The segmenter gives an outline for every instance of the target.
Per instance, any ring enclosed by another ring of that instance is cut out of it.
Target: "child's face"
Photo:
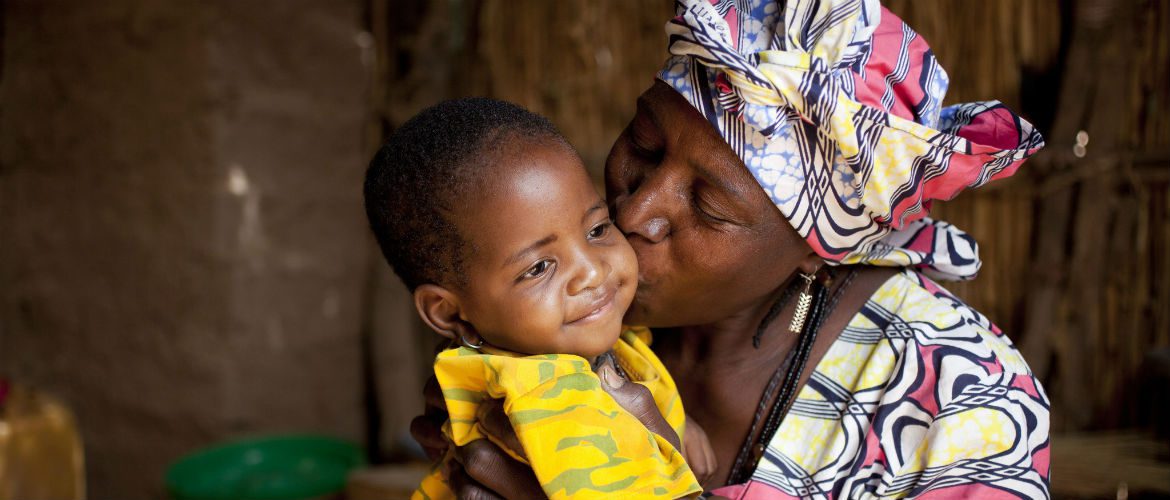
[[[569,353],[590,359],[609,350],[620,335],[623,315],[633,299],[637,281],[636,258],[630,245],[610,221],[607,207],[593,186],[578,155],[564,145],[548,140],[515,139],[499,153],[481,189],[457,210],[455,221],[470,247],[465,263],[467,284],[458,291],[461,319],[471,324],[488,344],[521,353],[534,354]]]

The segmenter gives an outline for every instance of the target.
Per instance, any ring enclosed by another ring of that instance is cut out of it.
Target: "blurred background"
[[[418,456],[407,431],[410,418],[421,411],[420,391],[437,340],[419,327],[403,289],[378,254],[363,217],[360,186],[366,163],[384,136],[416,112],[446,97],[485,95],[515,101],[550,117],[577,147],[598,180],[605,156],[665,57],[663,26],[674,10],[668,0],[336,0],[156,1],[2,0],[0,9],[0,499],[20,474],[21,397],[37,393],[66,434],[78,431],[83,450],[50,476],[84,479],[84,495],[94,499],[167,498],[163,477],[169,464],[196,449],[228,439],[289,432],[324,434],[359,444],[370,464],[404,464]],[[948,102],[1000,99],[1038,125],[1049,145],[1012,178],[937,206],[935,213],[975,235],[986,263],[978,280],[949,287],[999,324],[1021,349],[1053,399],[1053,491],[1057,498],[1170,498],[1170,2],[1163,0],[1042,0],[930,1],[890,0],[884,3],[928,40],[952,79]]]

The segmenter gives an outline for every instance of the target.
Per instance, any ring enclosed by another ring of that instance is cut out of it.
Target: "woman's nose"
[[[668,176],[660,171],[645,179],[617,208],[616,225],[628,236],[637,235],[653,243],[662,242],[670,233],[672,228],[669,215],[676,200],[672,199]]]

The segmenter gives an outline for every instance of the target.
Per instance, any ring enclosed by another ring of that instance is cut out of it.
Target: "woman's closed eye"
[[[642,146],[635,140],[630,142],[634,158],[643,165],[651,167],[656,167],[664,160],[665,150],[659,147],[646,147]]]
[[[628,129],[628,133],[629,143],[635,155],[645,159],[654,160],[660,160],[663,153],[663,149],[658,132],[654,126],[643,122],[647,120],[642,116],[637,116]]]
[[[635,155],[638,157],[655,162],[661,159],[663,153],[660,148],[652,146],[646,146],[644,141],[640,141],[635,137],[630,140],[629,143]]]
[[[718,216],[710,210],[706,209],[700,204],[696,202],[696,210],[702,218],[707,220],[713,223],[729,223],[729,221]]]
[[[693,204],[696,211],[703,218],[713,223],[726,224],[734,223],[734,221],[714,204],[702,199],[697,195],[693,197]]]

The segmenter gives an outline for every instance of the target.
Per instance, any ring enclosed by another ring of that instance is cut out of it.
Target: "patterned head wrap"
[[[723,0],[677,0],[677,16],[666,25],[671,56],[658,77],[679,92],[710,121],[739,156],[782,213],[818,254],[831,263],[919,267],[937,279],[972,279],[980,265],[976,243],[969,235],[946,223],[925,218],[932,199],[948,200],[967,188],[1012,175],[1025,159],[1044,146],[1042,137],[1032,126],[996,101],[940,106],[949,81],[924,40],[875,0]]]

